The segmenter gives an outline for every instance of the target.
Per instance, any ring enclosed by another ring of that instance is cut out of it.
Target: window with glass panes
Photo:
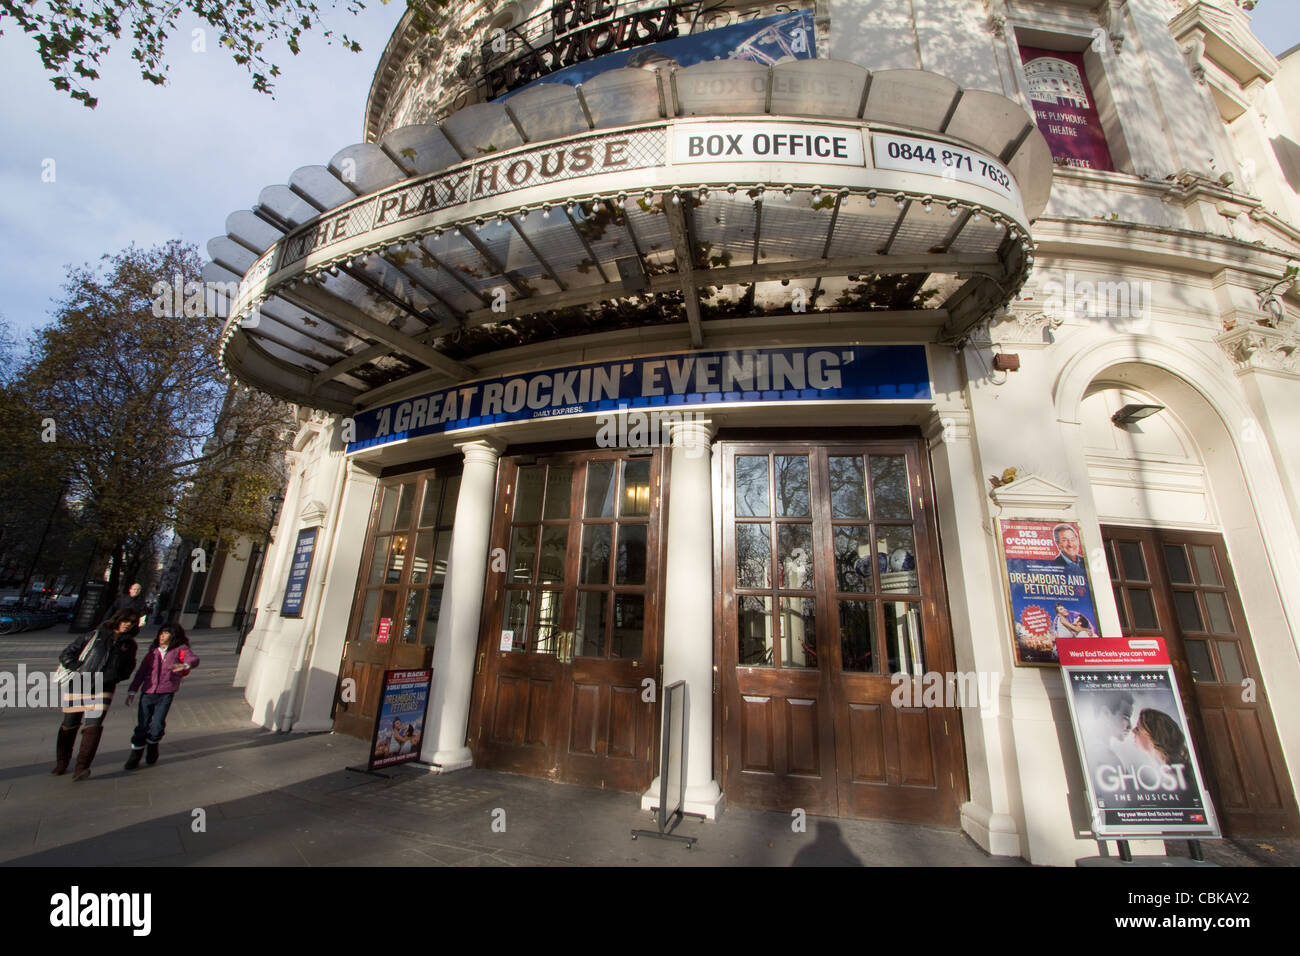
[[[461,476],[436,472],[390,479],[381,484],[372,524],[368,556],[362,579],[361,610],[356,640],[395,643],[433,647],[451,543],[452,525]]]
[[[820,590],[836,603],[842,671],[922,674],[925,668],[912,494],[905,455],[845,453],[830,448],[826,454],[735,455],[735,589],[738,619],[738,663],[743,666],[818,667],[816,599]],[[820,566],[821,527],[828,526],[834,570]],[[824,466],[830,494],[823,499],[813,475]]]
[[[586,463],[574,646],[574,656],[621,658],[639,658],[642,654],[646,597],[649,520],[651,501],[651,461],[647,458],[620,460],[590,460]]]
[[[518,468],[512,515],[502,628],[512,651],[558,655],[565,660],[575,657],[636,658],[642,654],[647,581],[647,549],[651,503],[651,461],[646,457],[528,465]],[[572,630],[562,629],[568,599],[575,600]]]
[[[835,597],[838,613],[842,671],[850,672],[923,674],[925,670],[916,539],[912,506],[913,495],[905,455],[875,454],[832,455],[828,456],[832,542],[835,564]]]
[[[573,467],[569,465],[543,465],[522,466],[518,470],[513,504],[502,629],[511,635],[511,651],[553,654],[558,651],[558,636],[568,568],[568,545],[573,484]]]

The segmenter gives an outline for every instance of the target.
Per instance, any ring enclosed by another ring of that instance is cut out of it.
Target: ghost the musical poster
[[[1219,835],[1214,810],[1201,777],[1172,670],[1161,638],[1066,639],[1059,641],[1062,670],[1092,810],[1094,833],[1098,838],[1121,838],[1157,835]]]

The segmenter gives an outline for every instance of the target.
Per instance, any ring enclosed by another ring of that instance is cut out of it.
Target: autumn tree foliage
[[[132,40],[131,54],[145,80],[161,86],[167,79],[166,49],[169,38],[179,30],[181,16],[192,16],[213,30],[220,45],[251,74],[254,90],[270,93],[281,68],[270,58],[272,48],[280,44],[297,56],[304,35],[313,32],[356,53],[362,47],[346,35],[322,26],[320,5],[310,0],[243,0],[234,4],[209,0],[88,0],[76,4],[59,0],[0,0],[0,34],[10,21],[35,41],[38,55],[54,86],[92,109],[98,102],[88,86],[100,77],[101,61],[126,32]],[[447,0],[407,0],[418,22],[423,22],[429,8],[448,6]],[[342,0],[344,9],[355,16],[365,8],[364,0]],[[337,8],[339,0],[333,0],[324,9]]]
[[[150,554],[154,541],[168,528],[197,539],[264,534],[269,515],[267,497],[280,486],[285,441],[292,422],[290,406],[233,388],[219,365],[219,340],[224,319],[214,309],[173,307],[170,288],[199,288],[202,261],[195,247],[174,241],[148,249],[132,246],[91,266],[71,268],[51,324],[37,331],[28,358],[12,384],[23,400],[7,412],[25,419],[9,423],[31,466],[67,482],[67,497],[110,572],[110,592]],[[6,455],[4,467],[22,466]]]

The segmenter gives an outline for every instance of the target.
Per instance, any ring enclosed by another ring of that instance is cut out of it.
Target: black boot
[[[51,773],[55,775],[61,775],[65,773],[71,758],[77,732],[77,727],[70,727],[60,726],[56,742],[56,764]]]
[[[143,748],[137,748],[133,746],[130,754],[124,766],[124,770],[131,771],[137,769],[141,761],[144,752]]]
[[[74,781],[82,781],[90,776],[90,767],[98,748],[103,731],[102,723],[97,725],[83,728],[80,748],[78,753],[73,777]]]
[[[146,744],[146,755],[145,760],[147,765],[152,766],[159,760],[159,744],[155,742],[151,742]]]

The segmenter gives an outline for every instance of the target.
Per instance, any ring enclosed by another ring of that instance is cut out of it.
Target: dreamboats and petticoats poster
[[[999,519],[998,523],[1004,568],[1004,585],[1011,613],[1017,665],[1053,665],[1059,663],[1055,643],[1058,638],[1098,637],[1097,616],[1087,569],[1081,534],[1078,523],[1032,519]]]
[[[432,670],[422,669],[386,671],[368,766],[369,771],[418,759],[423,736]]]
[[[1103,839],[1158,837],[1219,837],[1215,812],[1198,765],[1172,667],[1162,637],[1137,638],[1063,639],[1058,643],[1062,671],[1077,745],[1086,780],[1095,837]]]

